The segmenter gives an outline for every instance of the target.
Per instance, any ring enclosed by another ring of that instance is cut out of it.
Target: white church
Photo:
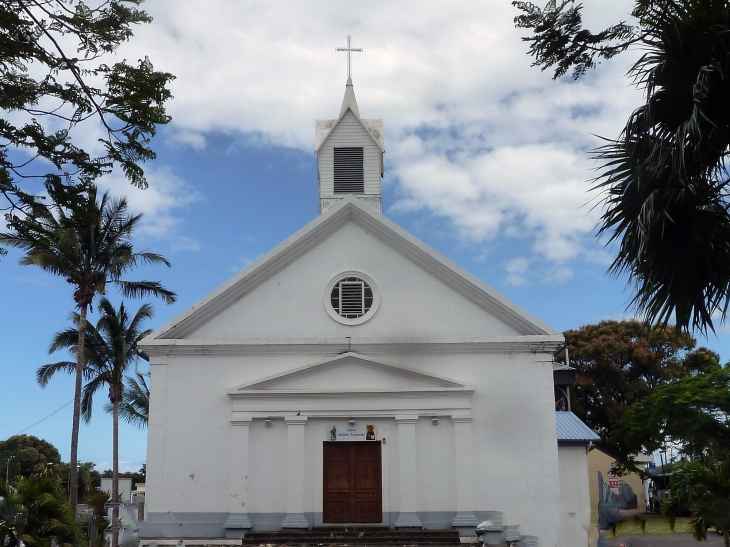
[[[477,523],[487,519],[497,538],[522,545],[585,547],[590,516],[586,446],[597,437],[570,412],[555,412],[553,354],[565,343],[562,334],[528,313],[382,215],[381,188],[384,149],[383,121],[361,117],[349,77],[338,118],[316,121],[315,135],[321,214],[296,233],[144,340],[140,347],[150,359],[151,384],[145,518],[139,525],[142,538],[242,538],[248,531],[300,529],[339,524],[377,524],[394,529],[455,529],[472,537]]]

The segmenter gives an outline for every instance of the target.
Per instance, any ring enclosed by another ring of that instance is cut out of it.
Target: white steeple
[[[325,120],[317,120],[315,128],[315,152],[318,158],[318,170],[320,201],[320,214],[348,194],[352,194],[375,208],[378,212],[382,212],[381,179],[383,175],[383,156],[384,152],[383,123],[382,119],[361,119],[351,78],[348,74],[340,115],[337,119]]]
[[[351,77],[348,77],[346,85],[345,96],[344,94],[340,115],[341,116],[344,114],[347,108],[350,108],[357,118],[360,118],[359,110],[357,104],[355,96]]]

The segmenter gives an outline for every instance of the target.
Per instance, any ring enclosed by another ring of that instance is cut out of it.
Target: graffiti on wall
[[[607,530],[612,525],[624,519],[626,514],[621,511],[633,510],[637,509],[638,502],[637,497],[630,485],[617,477],[609,475],[608,482],[604,482],[603,474],[599,470],[598,474],[598,489],[599,493],[598,510],[598,530]]]

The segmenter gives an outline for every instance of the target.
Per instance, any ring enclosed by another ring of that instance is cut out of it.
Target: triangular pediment
[[[228,392],[230,396],[244,395],[248,392],[260,392],[265,391],[278,392],[283,391],[287,392],[296,391],[356,392],[409,391],[464,389],[466,385],[447,378],[386,363],[352,352],[344,354],[282,373],[237,386]]]
[[[140,344],[145,351],[153,353],[156,344],[161,348],[173,340],[236,342],[248,339],[305,338],[311,339],[342,338],[353,335],[376,338],[425,336],[446,337],[506,336],[511,338],[543,336],[558,344],[563,339],[559,333],[495,291],[353,196],[349,195],[278,246],[149,336]],[[373,273],[376,282],[389,291],[375,319],[357,327],[357,332],[346,330],[353,327],[337,324],[328,316],[323,304],[325,284],[338,272],[350,269]],[[410,290],[415,284],[428,292]],[[410,310],[410,317],[399,315],[402,310]]]

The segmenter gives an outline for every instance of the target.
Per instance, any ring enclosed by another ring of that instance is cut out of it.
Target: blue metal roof
[[[600,441],[600,437],[596,434],[573,413],[564,411],[556,411],[557,437],[558,442],[584,443]]]

